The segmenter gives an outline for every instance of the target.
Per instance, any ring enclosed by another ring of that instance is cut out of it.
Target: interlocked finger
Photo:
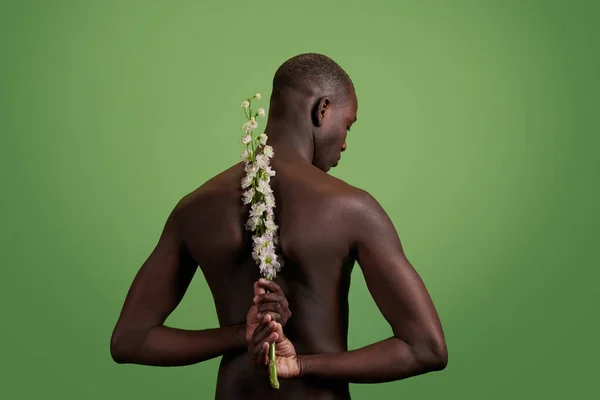
[[[279,285],[275,282],[264,278],[260,278],[258,282],[261,286],[266,288],[270,290],[270,291],[283,296],[283,291]]]
[[[282,294],[274,293],[265,293],[258,296],[257,304],[264,303],[272,302],[276,302],[280,303],[287,308],[288,304],[287,299]]]
[[[268,345],[275,342],[278,338],[278,334],[274,332],[277,328],[278,324],[271,319],[270,315],[265,315],[257,327],[251,340],[251,348],[249,349],[250,355],[254,359],[257,364],[261,364],[264,359],[264,354],[263,349],[266,345],[268,351]]]
[[[265,315],[262,320],[257,327],[253,335],[251,340],[252,344],[256,345],[266,337],[273,330],[270,325],[272,321],[270,315]]]
[[[272,319],[278,322],[281,321],[283,315],[285,311],[280,303],[271,302],[269,303],[260,303],[257,308],[258,312],[258,316],[261,317],[266,314],[270,315]]]

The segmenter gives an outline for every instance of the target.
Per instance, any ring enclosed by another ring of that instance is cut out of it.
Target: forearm
[[[245,324],[200,330],[186,330],[159,325],[151,329],[137,341],[122,339],[121,343],[116,342],[112,347],[113,358],[120,363],[126,363],[159,366],[181,366],[195,364],[216,357],[233,350],[245,350],[247,345],[244,340]]]
[[[445,368],[445,356],[427,349],[410,347],[406,342],[394,337],[388,339],[369,345],[359,349],[340,353],[328,354],[306,355],[299,356],[299,361],[301,377],[311,377],[327,379],[334,379],[357,383],[371,383],[386,382],[405,378]]]

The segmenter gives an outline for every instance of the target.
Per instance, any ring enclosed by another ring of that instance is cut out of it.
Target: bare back
[[[294,343],[300,354],[333,353],[347,350],[348,307],[348,293],[352,268],[356,258],[351,248],[344,212],[358,189],[309,165],[291,165],[272,159],[272,166],[277,174],[270,179],[276,200],[275,221],[279,226],[280,243],[285,265],[275,280],[283,289],[293,314],[284,329],[285,333]],[[252,303],[253,284],[260,276],[258,267],[252,257],[252,233],[244,229],[249,207],[242,203],[240,182],[244,174],[243,163],[239,163],[208,181],[181,201],[178,222],[183,239],[189,252],[202,271],[213,295],[220,325],[224,326],[244,323],[248,309]],[[306,399],[338,399],[349,398],[348,383],[329,383],[306,380],[285,380],[278,391],[271,388],[267,379],[252,366],[246,353],[225,353],[222,359],[217,386],[217,399],[265,398]]]

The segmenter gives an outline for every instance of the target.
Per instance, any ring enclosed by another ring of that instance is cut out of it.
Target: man
[[[388,215],[370,194],[327,174],[330,168],[336,166],[346,148],[346,135],[357,118],[357,99],[351,79],[332,59],[319,54],[301,54],[283,63],[275,74],[266,131],[275,154],[270,164],[277,173],[270,181],[276,198],[275,214],[285,266],[274,281],[259,280],[259,269],[252,257],[251,232],[244,229],[249,207],[242,205],[240,183],[245,174],[242,162],[217,175],[179,201],[169,216],[157,245],[134,279],[111,339],[111,353],[116,362],[168,366],[192,364],[222,355],[216,391],[216,399],[350,399],[348,382],[385,382],[443,369],[447,362],[447,350],[439,318],[425,286],[405,255],[398,235]],[[360,266],[371,294],[393,331],[392,337],[356,350],[347,350],[348,296],[351,272],[356,260]],[[193,331],[167,327],[162,324],[181,300],[198,266],[206,279],[215,302],[220,328]],[[276,342],[281,389],[270,388],[265,364],[268,344]]]

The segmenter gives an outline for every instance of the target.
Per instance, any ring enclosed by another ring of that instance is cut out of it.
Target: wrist
[[[298,377],[301,378],[305,375],[306,375],[307,367],[306,363],[307,364],[305,356],[297,355],[296,356],[296,360],[298,367],[299,370]]]
[[[239,325],[236,326],[236,333],[237,343],[238,343],[240,347],[247,347],[248,343],[246,339],[246,323]]]

